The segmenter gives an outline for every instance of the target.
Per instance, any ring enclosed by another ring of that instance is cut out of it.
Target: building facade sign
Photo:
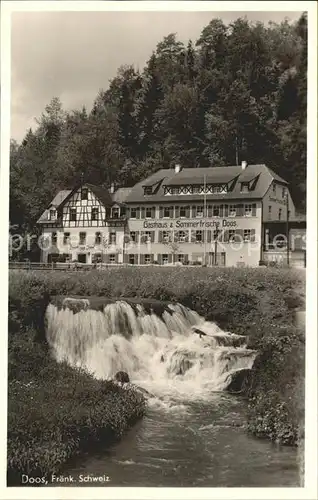
[[[238,220],[228,219],[178,219],[171,221],[164,221],[160,220],[143,220],[143,228],[146,229],[186,229],[206,229],[211,228],[215,229],[228,228],[238,228]]]

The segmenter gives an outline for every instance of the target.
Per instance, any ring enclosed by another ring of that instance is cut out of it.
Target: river
[[[132,382],[150,392],[146,415],[115,445],[92,454],[80,456],[62,472],[78,480],[72,486],[100,486],[100,483],[80,482],[80,476],[108,476],[110,480],[103,486],[184,487],[296,487],[300,485],[297,452],[294,448],[279,446],[268,441],[255,438],[246,432],[246,401],[224,391],[235,371],[252,367],[256,353],[246,348],[244,338],[221,330],[215,324],[207,322],[194,312],[180,305],[167,306],[159,314],[146,310],[140,304],[136,307],[121,301],[106,305],[102,311],[91,310],[89,300],[76,302],[76,314],[72,313],[69,298],[68,305],[62,309],[50,304],[47,315],[48,339],[58,360],[64,359],[73,366],[81,366],[99,378],[109,378],[121,369],[129,373]]]

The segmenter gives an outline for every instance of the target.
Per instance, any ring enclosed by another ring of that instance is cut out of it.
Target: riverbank
[[[45,346],[35,340],[36,332],[30,329],[21,331],[19,339],[17,334],[9,340],[8,432],[7,467],[7,486],[32,485],[42,485],[49,481],[53,474],[57,474],[71,458],[86,450],[96,451],[98,446],[107,447],[119,439],[145,413],[145,401],[142,395],[132,390],[125,389],[109,381],[98,380],[80,371],[58,363],[51,358]]]
[[[252,372],[251,383],[247,395],[249,399],[249,430],[257,435],[288,444],[296,444],[299,437],[299,423],[303,419],[304,336],[294,325],[295,310],[304,309],[304,273],[298,271],[269,269],[195,269],[146,267],[142,268],[116,268],[101,272],[72,273],[54,272],[47,273],[14,271],[10,273],[9,334],[9,446],[8,461],[11,478],[28,463],[48,470],[59,466],[80,449],[84,443],[95,443],[105,439],[119,437],[129,425],[144,413],[144,401],[133,392],[127,393],[110,383],[98,381],[66,366],[58,365],[48,355],[44,331],[44,314],[51,295],[115,297],[137,297],[181,303],[196,311],[210,321],[215,321],[223,329],[248,336],[248,345],[260,352]],[[28,389],[16,383],[17,379],[26,383],[32,382]],[[30,457],[29,440],[34,444],[35,455]],[[60,428],[56,435],[51,429]],[[49,445],[52,434],[54,446]],[[48,405],[42,405],[40,401],[48,401]],[[60,444],[65,440],[67,449]],[[59,407],[55,401],[63,401]],[[43,446],[37,446],[40,439]]]

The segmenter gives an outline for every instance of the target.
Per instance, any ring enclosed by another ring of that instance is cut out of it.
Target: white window
[[[244,236],[244,241],[247,242],[251,240],[251,230],[249,229],[244,229],[243,238]]]
[[[170,208],[168,207],[164,207],[164,211],[163,216],[165,218],[170,218]]]
[[[245,216],[252,216],[252,206],[251,204],[247,204],[246,206],[245,204]]]
[[[170,238],[170,234],[169,231],[163,231],[162,236],[163,241],[165,242],[169,242]]]
[[[184,261],[184,254],[179,254],[177,258],[178,262],[179,262],[183,263]]]
[[[150,231],[146,231],[144,234],[144,239],[146,243],[150,243],[151,242],[151,238],[152,232]]]
[[[135,256],[134,254],[130,254],[129,257],[129,263],[131,264],[135,264]]]
[[[229,208],[229,217],[235,217],[236,215],[236,205],[230,205]]]
[[[91,216],[91,220],[93,221],[97,221],[98,219],[98,215],[99,211],[98,207],[93,207],[92,209]]]
[[[235,242],[235,230],[229,230],[229,242]]]
[[[204,210],[203,206],[197,206],[196,209],[196,217],[203,217]]]
[[[203,238],[203,231],[199,230],[197,230],[195,234],[196,242],[202,242]]]
[[[101,232],[96,232],[95,235],[95,243],[96,245],[100,245],[102,241],[102,236]]]
[[[146,254],[145,257],[145,264],[150,264],[151,262],[151,256],[148,254]]]
[[[76,219],[77,213],[76,208],[72,207],[74,208],[70,208],[70,221],[76,221]]]
[[[79,244],[81,245],[85,245],[86,243],[86,233],[84,232],[80,232],[79,235]]]
[[[65,232],[63,236],[63,243],[64,245],[69,244],[70,240],[70,234],[69,232]]]
[[[180,218],[182,218],[186,217],[186,207],[180,207]]]
[[[88,198],[88,189],[86,188],[82,188],[81,191],[81,200],[87,200]]]
[[[51,220],[55,220],[56,218],[56,209],[50,209],[49,214],[50,221]]]
[[[146,208],[146,212],[145,214],[146,218],[151,219],[152,217],[152,211],[150,207],[148,207]]]
[[[130,218],[135,219],[137,218],[137,208],[131,208],[130,217]]]
[[[52,232],[51,237],[51,241],[52,245],[56,245],[57,243],[57,234],[56,232]]]
[[[116,232],[111,232],[110,235],[110,244],[116,244]]]
[[[281,220],[282,214],[282,209],[280,208],[278,212],[278,219]]]
[[[152,186],[146,186],[144,189],[144,194],[147,195],[151,195],[152,193]]]
[[[286,196],[286,188],[284,187],[282,187],[282,198],[285,198]]]
[[[163,254],[162,257],[162,263],[164,264],[168,264],[169,261],[168,254]]]
[[[187,235],[185,231],[179,231],[179,241],[181,242],[185,242],[187,238]]]
[[[215,217],[219,217],[220,213],[220,207],[218,206],[213,206],[213,216]]]
[[[244,193],[245,193],[249,191],[249,184],[247,183],[241,183],[241,192]]]
[[[110,254],[109,256],[109,260],[111,264],[117,263],[116,262],[116,255],[114,254]]]
[[[130,233],[130,237],[133,242],[136,242],[136,233],[137,232],[133,231],[131,232]]]
[[[114,207],[113,209],[112,207],[112,218],[119,218],[119,209],[118,207]]]

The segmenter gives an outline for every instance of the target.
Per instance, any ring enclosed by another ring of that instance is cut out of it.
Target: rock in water
[[[231,393],[239,393],[245,390],[246,390],[248,383],[248,379],[251,372],[251,370],[249,369],[241,369],[239,370],[238,370],[232,374],[231,381],[227,387],[226,390]]]
[[[122,383],[129,383],[130,381],[129,377],[127,373],[123,371],[118,371],[115,376],[115,380]]]

